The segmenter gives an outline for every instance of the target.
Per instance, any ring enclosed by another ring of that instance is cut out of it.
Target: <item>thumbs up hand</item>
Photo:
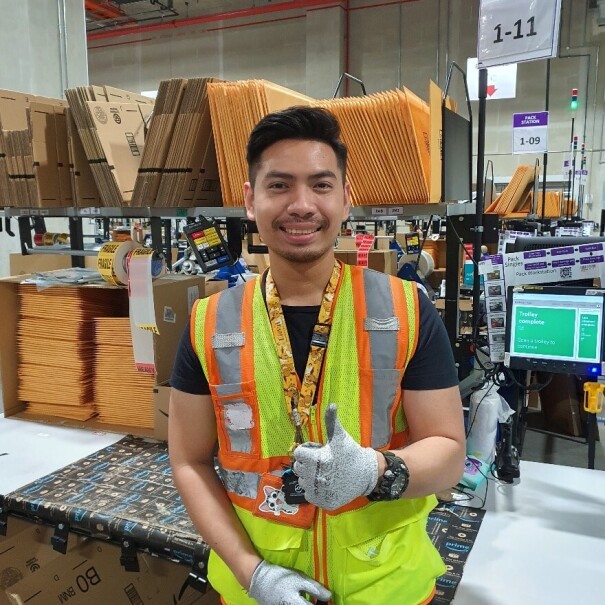
[[[304,443],[296,448],[293,454],[294,459],[293,470],[298,477],[299,484],[304,490],[307,501],[321,508],[333,510],[343,506],[360,496],[367,495],[372,492],[378,482],[378,465],[377,452],[371,448],[361,447],[343,428],[338,418],[336,404],[330,404],[325,414],[325,423],[328,440],[324,445],[311,442]]]

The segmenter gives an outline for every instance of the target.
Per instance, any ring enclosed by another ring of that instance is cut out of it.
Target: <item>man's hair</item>
[[[259,121],[251,133],[247,146],[247,158],[250,184],[254,185],[263,152],[272,145],[282,140],[304,140],[321,142],[330,146],[334,152],[344,181],[346,173],[347,153],[347,148],[340,138],[340,127],[336,118],[326,109],[303,106],[295,106],[281,111],[268,114]]]

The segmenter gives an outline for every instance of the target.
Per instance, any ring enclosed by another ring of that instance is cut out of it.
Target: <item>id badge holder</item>
[[[315,514],[316,506],[307,502],[294,504],[288,504],[285,499],[281,477],[270,473],[266,473],[262,475],[259,486],[253,514],[258,517],[264,518],[278,523],[282,523],[293,526],[305,529],[311,527]]]

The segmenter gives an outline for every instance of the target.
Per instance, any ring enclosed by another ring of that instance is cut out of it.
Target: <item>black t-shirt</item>
[[[458,378],[452,352],[445,328],[442,321],[433,305],[423,293],[419,293],[419,331],[416,351],[409,363],[402,381],[402,388],[409,390],[428,390],[445,388],[458,385]],[[303,376],[307,360],[313,330],[319,314],[320,306],[309,306],[297,307],[282,305],[285,320],[291,345],[296,370],[299,377]],[[208,383],[200,362],[193,348],[190,337],[189,325],[181,337],[170,382],[171,386],[186,393],[206,395],[210,393]]]

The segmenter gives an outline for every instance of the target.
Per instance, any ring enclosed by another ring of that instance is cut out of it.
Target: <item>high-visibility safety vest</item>
[[[261,288],[260,278],[197,301],[191,323],[192,341],[209,383],[216,417],[219,444],[218,457],[221,479],[238,516],[260,556],[270,563],[299,570],[332,590],[332,605],[416,605],[430,601],[434,593],[435,579],[446,570],[426,531],[426,518],[436,504],[435,496],[373,503],[363,496],[335,512],[315,508],[309,528],[293,525],[297,506],[286,504],[279,489],[281,472],[292,462],[288,454],[293,442],[294,428],[285,405],[280,364]],[[323,415],[328,403],[338,403],[338,416],[345,430],[362,446],[385,450],[404,446],[407,441],[407,425],[402,406],[401,380],[416,347],[418,327],[418,293],[414,284],[371,270],[345,264],[336,293],[332,324],[316,401],[303,432],[306,440],[326,443]],[[256,602],[247,595],[224,562],[213,551],[209,564],[209,580],[227,605],[252,605]],[[274,487],[260,487],[266,477],[275,475]]]

